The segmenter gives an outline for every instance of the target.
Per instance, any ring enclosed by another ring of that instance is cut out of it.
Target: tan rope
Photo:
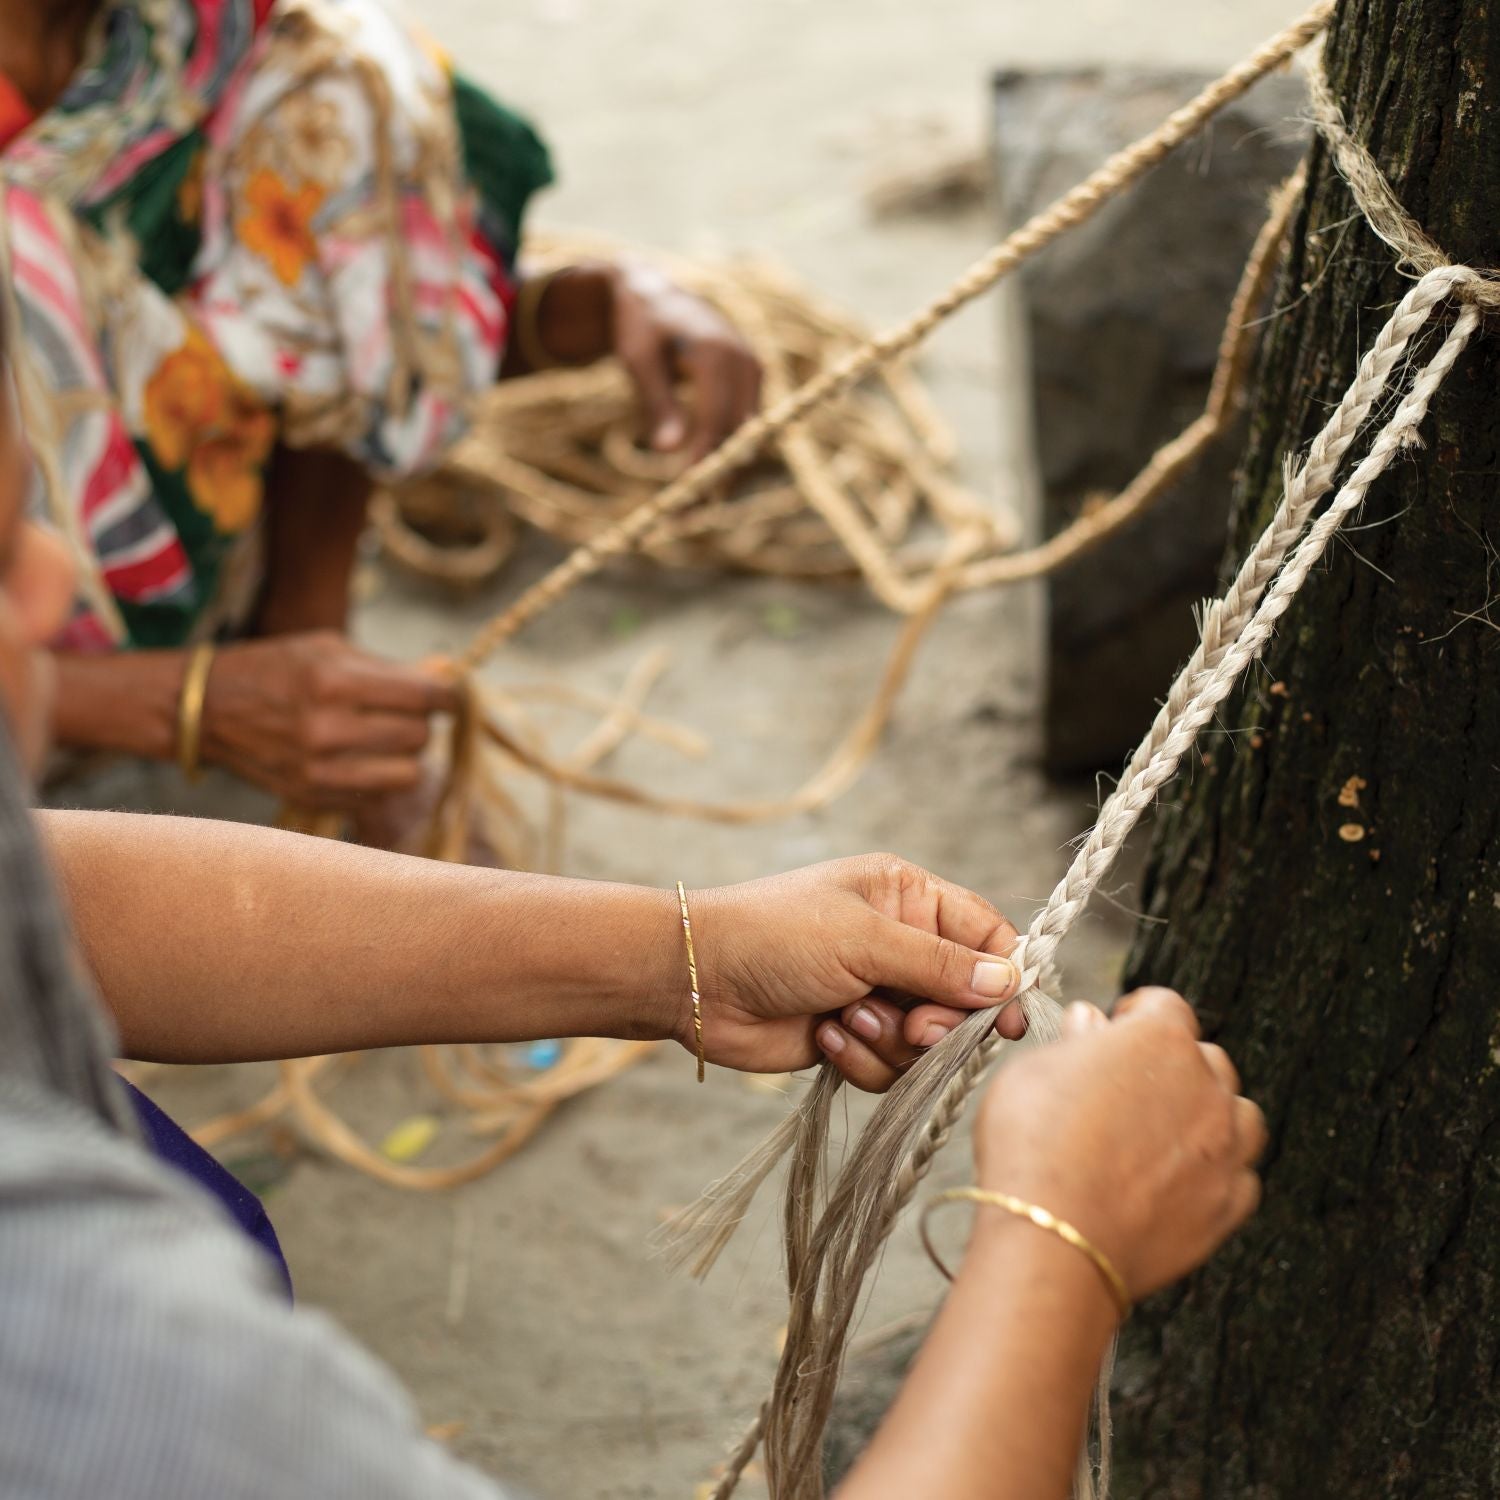
[[[724,803],[655,794],[633,784],[598,775],[573,762],[560,762],[521,742],[495,715],[481,718],[481,732],[519,765],[543,777],[553,785],[655,813],[738,827],[777,820],[827,805],[852,784],[878,744],[919,647],[950,593],[952,571],[933,582],[926,607],[905,623],[870,703],[819,769],[797,790],[781,798]]]
[[[656,794],[591,770],[640,717],[623,699],[583,752],[558,761],[532,736],[505,724],[520,711],[514,699],[482,708],[473,697],[470,718],[455,730],[447,783],[428,849],[436,858],[463,859],[469,819],[480,804],[508,823],[503,852],[517,864],[534,845],[516,806],[478,756],[476,735],[502,750],[509,762],[542,777],[554,789],[544,846],[554,860],[561,841],[562,792],[572,790],[653,812],[737,825],[776,819],[825,805],[850,785],[877,746],[915,654],[944,601],[955,590],[1043,575],[1100,542],[1159,498],[1232,420],[1238,408],[1253,342],[1253,311],[1263,299],[1301,179],[1296,177],[1280,190],[1248,261],[1228,317],[1205,413],[1164,447],[1121,494],[1031,551],[965,565],[964,559],[994,540],[994,523],[971,502],[925,478],[930,504],[962,531],[950,537],[950,557],[925,579],[899,577],[880,538],[880,526],[857,516],[794,433],[782,433],[789,465],[884,600],[913,617],[898,640],[871,702],[822,767],[800,789],[784,798],[724,804]],[[844,369],[864,359],[900,371],[899,356],[937,320],[983,289],[981,267],[992,281],[1124,187],[1175,144],[1189,121],[1201,122],[1259,77],[1312,22],[1304,20],[1111,163],[1003,245],[905,329],[844,357]],[[500,1140],[469,1162],[447,1169],[414,1168],[389,1162],[363,1143],[311,1091],[315,1069],[306,1061],[286,1064],[281,1085],[252,1109],[203,1127],[218,1141],[289,1107],[307,1135],[339,1158],[392,1184],[427,1189],[467,1181],[509,1156],[541,1123],[523,1086],[501,1080],[482,1101],[464,1091],[476,1125],[509,1121]],[[638,541],[690,500],[668,503],[669,496],[708,494],[718,483],[711,459],[574,555],[567,582],[548,598],[559,598],[593,566],[577,564],[581,556],[601,559],[625,528]],[[934,467],[946,459],[946,444],[915,383],[903,374],[891,384]],[[776,403],[765,419],[768,433],[785,429],[793,419],[776,415],[807,400],[820,381],[783,392],[784,370],[778,361],[769,371]],[[513,460],[491,448],[477,473],[463,455],[443,482],[514,477]],[[463,659],[473,663],[489,649],[487,644],[534,592],[480,634]],[[756,326],[750,301],[726,297],[744,325]],[[483,576],[471,558],[447,576],[466,580]],[[807,319],[847,330],[847,321],[821,310]],[[503,554],[505,543],[490,527],[480,546]],[[446,1076],[430,1050],[423,1057],[431,1078]],[[432,523],[452,524],[453,508],[438,506]],[[825,398],[862,377],[826,384]],[[301,826],[325,833],[337,831],[324,820]],[[499,391],[514,403],[514,384]],[[611,1076],[604,1065],[587,1076]],[[577,1061],[572,1042],[564,1063]],[[632,452],[626,462],[650,462]]]
[[[1387,219],[1381,233],[1399,233],[1398,255],[1429,254],[1433,261],[1378,335],[1343,400],[1287,482],[1282,504],[1225,597],[1209,609],[1199,650],[1172,688],[1161,712],[1063,880],[1017,949],[1025,975],[1023,1001],[1034,1035],[1055,1036],[1060,1008],[1036,984],[1050,968],[1053,952],[1108,869],[1128,833],[1249,663],[1254,660],[1341,526],[1400,451],[1412,442],[1433,398],[1479,325],[1478,306],[1489,306],[1494,288],[1479,272],[1450,264],[1425,233],[1417,237]],[[766,1432],[773,1493],[781,1500],[808,1500],[821,1494],[817,1453],[846,1333],[865,1275],[896,1216],[951,1133],[964,1104],[1000,1045],[990,1032],[994,1011],[971,1017],[903,1077],[879,1109],[850,1157],[812,1234],[803,1276],[792,1289],[792,1320],[775,1391],[757,1427]],[[1317,503],[1332,487],[1340,462],[1409,355],[1411,343],[1449,299],[1466,305],[1329,508],[1308,526]],[[1396,198],[1382,178],[1379,192],[1359,172],[1376,170],[1370,160],[1351,176],[1349,152],[1340,163],[1361,207],[1386,215]],[[1319,127],[1332,134],[1336,155],[1343,117],[1331,120],[1324,99]],[[1093,1475],[1083,1474],[1081,1487],[1092,1492]],[[754,1447],[748,1433],[736,1456]]]
[[[1130,483],[1108,502],[1081,516],[1052,538],[1024,552],[970,565],[960,576],[956,587],[966,590],[1045,577],[1090,551],[1146,511],[1172,489],[1211,445],[1226,434],[1241,410],[1256,339],[1255,311],[1266,301],[1292,214],[1301,199],[1306,173],[1300,166],[1273,194],[1271,210],[1254,243],[1228,313],[1204,412],[1179,434],[1156,451]]]
[[[1364,219],[1374,233],[1396,253],[1398,269],[1416,278],[1453,264],[1437,244],[1409,214],[1366,146],[1350,132],[1342,110],[1333,96],[1320,61],[1309,70],[1308,82],[1312,121],[1328,145]],[[1492,310],[1500,307],[1500,284],[1493,280],[1494,272],[1474,272],[1457,295],[1460,299]]]
[[[1007,506],[987,506],[950,476],[955,444],[910,373],[898,364],[879,371],[881,378],[832,399],[767,448],[758,463],[740,473],[724,497],[663,518],[636,545],[641,556],[672,567],[731,569],[807,580],[864,574],[874,594],[906,614],[923,606],[936,550],[913,531],[929,518],[948,537],[978,529],[986,534],[976,556],[1014,547],[1021,525]],[[475,404],[473,429],[438,473],[380,492],[371,519],[388,553],[406,569],[460,587],[492,577],[512,555],[518,520],[574,546],[594,539],[683,471],[685,460],[639,447],[637,401],[621,368],[603,363],[586,369],[555,369],[493,386]],[[591,236],[571,234],[528,241],[528,258],[543,267],[600,257],[655,262],[672,280],[718,308],[759,359],[768,400],[779,399],[809,375],[866,342],[869,333],[854,319],[826,308],[779,271],[759,262],[704,265]]]
[[[1267,73],[1282,65],[1326,27],[1335,0],[1321,0],[1302,18],[1215,81],[1150,134],[1113,156],[1103,167],[1023,226],[966,271],[940,296],[904,324],[852,352],[742,426],[722,446],[621,521],[579,548],[476,634],[460,660],[466,669],[476,668],[512,636],[610,558],[634,547],[660,520],[709,495],[774,436],[782,434],[824,402],[857,384],[874,370],[914,349],[934,328],[1062,234],[1088,220]]]

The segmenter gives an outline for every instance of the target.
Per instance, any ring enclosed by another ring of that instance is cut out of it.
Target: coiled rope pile
[[[729,569],[807,580],[863,575],[876,596],[895,610],[910,612],[948,537],[972,534],[985,555],[1009,551],[1019,538],[1019,521],[1008,507],[985,504],[953,480],[954,441],[906,361],[894,361],[866,386],[845,392],[775,439],[756,463],[735,474],[725,496],[664,518],[635,550],[664,566]],[[685,460],[638,446],[636,402],[622,370],[609,361],[581,369],[556,369],[495,385],[476,402],[473,429],[438,473],[381,493],[374,504],[374,524],[388,555],[419,574],[459,586],[485,581],[505,565],[523,522],[571,546],[589,542],[683,471]],[[528,239],[527,263],[541,269],[598,258],[649,260],[674,282],[715,306],[743,337],[760,362],[768,398],[774,400],[868,339],[857,320],[822,303],[768,263],[740,262],[716,266],[571,233]]]

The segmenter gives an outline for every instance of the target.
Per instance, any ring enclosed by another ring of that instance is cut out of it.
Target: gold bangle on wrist
[[[191,781],[196,781],[202,772],[200,759],[203,715],[209,676],[216,650],[212,644],[204,643],[194,648],[189,656],[181,687],[178,710],[177,759],[184,776]]]
[[[688,968],[697,1061],[697,1081],[701,1083],[705,1080],[705,1055],[704,1051],[702,1006],[692,929],[684,883],[679,880],[676,884],[684,936]]]
[[[1111,1260],[1075,1227],[1044,1208],[1008,1194],[972,1187],[960,1187],[940,1193],[925,1207],[919,1226],[922,1240],[928,1254],[945,1278],[952,1280],[952,1275],[937,1253],[929,1236],[928,1221],[933,1211],[946,1203],[965,1201],[1001,1209],[1055,1235],[1087,1257],[1100,1273],[1117,1305],[1122,1321],[1130,1316],[1132,1304],[1126,1283]]]
[[[527,371],[538,372],[559,367],[563,363],[547,349],[540,332],[541,305],[559,272],[555,270],[535,275],[527,275],[520,281],[512,313],[510,335]]]

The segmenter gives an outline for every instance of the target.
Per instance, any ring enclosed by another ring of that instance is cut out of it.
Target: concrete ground
[[[455,1451],[546,1496],[583,1500],[689,1500],[764,1392],[784,1317],[774,1224],[751,1225],[706,1288],[671,1277],[649,1257],[645,1240],[665,1207],[683,1203],[778,1121],[785,1098],[727,1074],[698,1088],[687,1056],[664,1050],[629,1075],[560,1111],[528,1148],[493,1176],[449,1197],[399,1193],[307,1153],[287,1165],[254,1138],[232,1144],[226,1158],[265,1182],[303,1302],[323,1306],[399,1371],[429,1424],[453,1424]],[[821,291],[878,322],[904,314],[942,285],[992,238],[988,212],[872,224],[860,204],[866,176],[935,123],[982,140],[991,69],[1105,62],[1218,67],[1290,18],[1291,0],[1078,0],[1052,7],[1021,0],[754,0],[630,0],[429,0],[423,17],[472,72],[544,123],[563,181],[538,207],[536,223],[600,230],[690,253],[748,248],[781,258]],[[730,831],[575,803],[566,870],[651,883],[718,883],[840,854],[889,846],[987,894],[1022,923],[1060,874],[1068,840],[1088,821],[1090,791],[1050,789],[1033,768],[1038,597],[1025,591],[957,602],[931,635],[881,753],[854,790],[827,811],[768,827]],[[653,747],[627,746],[615,768],[649,784],[734,798],[776,794],[813,768],[864,701],[896,623],[855,589],[623,572],[591,582],[508,651],[494,671],[508,681],[553,677],[608,690],[649,646],[666,644],[673,663],[651,706],[712,736],[713,756],[685,767]],[[967,477],[981,492],[1029,505],[1020,374],[993,297],[940,332],[923,368],[961,438]],[[454,645],[557,552],[537,541],[493,591],[456,604],[377,568],[357,626],[365,642],[403,658]],[[433,1104],[409,1056],[364,1061],[333,1091],[341,1109],[373,1130]],[[890,1245],[865,1327],[931,1306],[941,1289],[908,1224]],[[1106,905],[1081,930],[1068,955],[1072,992],[1105,999],[1129,934],[1128,919]],[[158,1095],[189,1123],[257,1094],[263,1070],[164,1073]],[[965,1151],[954,1146],[937,1177],[962,1180]]]

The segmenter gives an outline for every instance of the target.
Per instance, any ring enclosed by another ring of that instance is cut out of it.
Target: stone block
[[[1269,78],[1088,224],[1048,247],[1020,273],[1046,534],[1061,529],[1090,497],[1112,494],[1135,474],[1152,452],[1202,411],[1228,306],[1273,188],[1293,170],[1304,148],[1303,85],[1293,77]],[[1054,775],[1116,769],[1150,723],[1157,703],[1195,641],[1194,606],[1215,589],[1242,435],[1236,433],[1203,460],[1155,510],[1049,581],[1044,760]],[[1012,228],[1083,178],[1118,148],[1145,133],[1207,82],[1207,75],[1109,70],[998,73],[994,83],[996,161],[1004,226]]]

